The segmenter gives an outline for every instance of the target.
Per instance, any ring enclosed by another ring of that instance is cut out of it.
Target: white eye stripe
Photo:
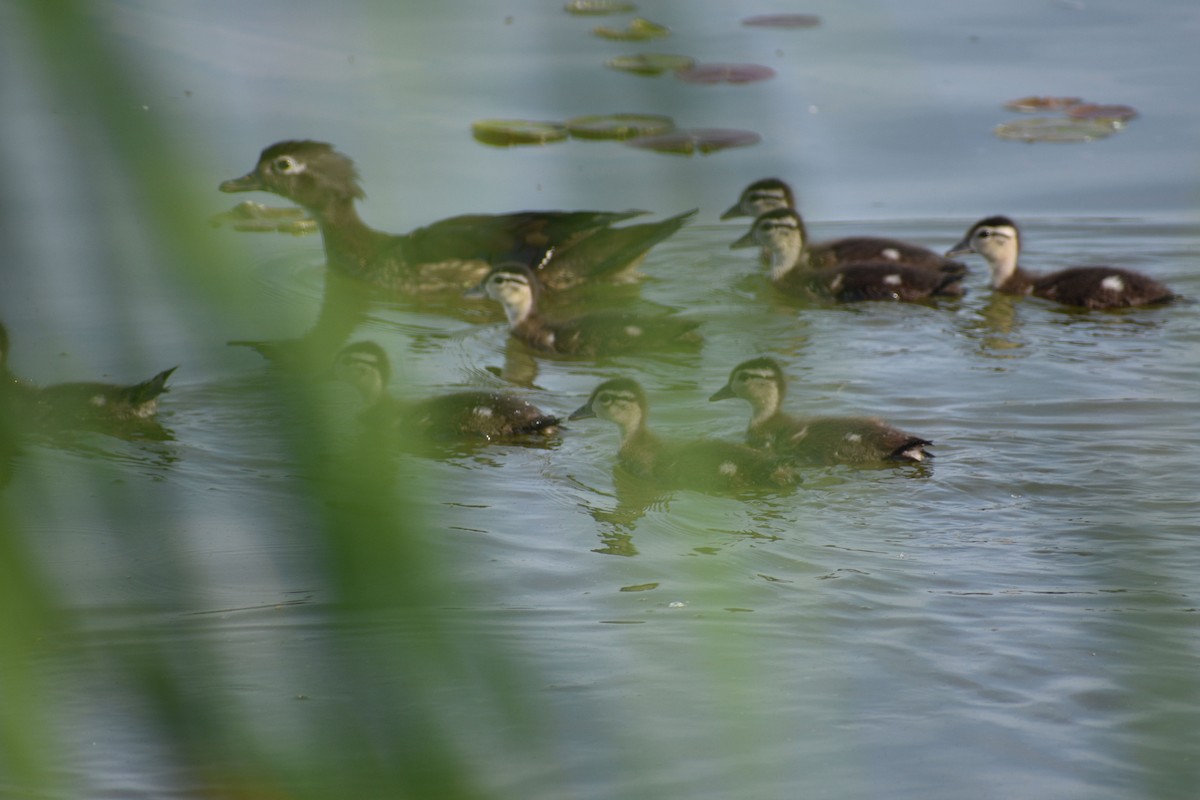
[[[755,379],[762,380],[775,380],[774,373],[764,370],[743,370],[738,373],[738,378],[743,381]]]
[[[283,174],[298,174],[306,171],[306,164],[297,160],[290,156],[280,156],[272,161],[272,168],[276,173]]]
[[[608,391],[597,396],[597,401],[604,405],[610,405],[617,402],[623,402],[630,403],[635,402],[635,397],[631,393],[625,392],[618,392]]]

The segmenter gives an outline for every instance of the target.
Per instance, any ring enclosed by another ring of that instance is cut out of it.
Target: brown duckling
[[[842,302],[877,300],[921,301],[936,296],[960,296],[963,292],[960,283],[966,271],[962,264],[942,259],[943,264],[937,269],[884,260],[815,267],[805,245],[805,229],[800,217],[794,210],[782,208],[760,215],[746,235],[732,244],[731,248],[760,247],[769,254],[772,284],[780,291],[790,295],[823,297]]]
[[[1000,292],[1013,295],[1031,295],[1067,305],[1093,309],[1105,309],[1160,304],[1177,299],[1176,295],[1164,285],[1140,273],[1108,266],[1085,266],[1073,267],[1047,274],[1036,274],[1019,266],[1020,234],[1015,222],[1005,216],[992,216],[975,223],[960,242],[948,251],[947,256],[975,253],[983,256],[990,268],[992,288]]]
[[[522,264],[504,263],[493,268],[478,289],[504,307],[512,336],[537,351],[549,354],[591,357],[696,344],[701,341],[695,330],[700,321],[670,316],[648,317],[626,312],[596,312],[564,319],[548,320],[539,313],[540,283],[534,273]]]
[[[796,208],[794,194],[789,184],[778,178],[765,178],[752,183],[743,190],[737,202],[724,212],[719,219],[725,220],[740,217],[756,218],[765,212],[781,208]]]
[[[922,462],[934,455],[926,450],[932,442],[893,427],[876,418],[836,417],[800,419],[781,411],[787,383],[778,363],[767,356],[744,361],[733,369],[726,385],[711,396],[710,402],[738,396],[751,404],[752,416],[747,432],[747,442],[750,446],[811,463],[864,465],[882,462]]]
[[[634,476],[646,479],[666,488],[715,492],[789,487],[799,483],[801,478],[797,469],[790,461],[735,443],[707,439],[679,442],[667,441],[650,432],[646,425],[648,406],[644,391],[636,381],[625,377],[602,382],[593,392],[586,403],[567,418],[571,421],[595,417],[614,422],[620,430],[619,465]]]
[[[334,361],[333,376],[359,389],[366,405],[358,417],[372,432],[409,437],[418,436],[434,441],[461,440],[490,442],[531,435],[547,436],[558,433],[560,419],[543,412],[533,404],[511,393],[485,390],[455,392],[417,401],[403,401],[389,394],[387,388],[392,372],[385,351],[374,341],[362,341],[345,346]]]
[[[314,217],[322,233],[328,267],[373,285],[406,294],[466,289],[478,283],[492,262],[509,258],[537,268],[553,288],[568,288],[576,284],[624,277],[653,246],[678,230],[694,210],[660,222],[613,228],[616,223],[644,213],[640,211],[604,212],[531,211],[500,215],[464,215],[443,220],[405,234],[391,234],[372,229],[359,218],[354,202],[365,197],[353,162],[326,142],[302,140],[278,142],[263,150],[253,171],[220,184],[222,192],[266,191],[280,195],[302,206]]]

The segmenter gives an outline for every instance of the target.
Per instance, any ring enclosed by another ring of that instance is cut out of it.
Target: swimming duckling
[[[768,211],[780,208],[796,208],[793,191],[787,183],[778,178],[765,178],[752,183],[743,190],[737,202],[724,212],[719,219],[725,220],[740,217],[749,217],[753,219]]]
[[[628,473],[650,480],[667,488],[683,488],[704,491],[726,491],[759,488],[779,488],[793,486],[801,481],[798,471],[791,462],[739,444],[715,440],[699,440],[684,442],[667,442],[652,434],[646,426],[648,407],[645,393],[636,381],[625,377],[604,381],[593,392],[587,402],[568,417],[571,421],[595,417],[611,421],[619,427],[621,434],[618,462]]]
[[[868,262],[893,262],[937,270],[953,262],[928,248],[891,238],[861,236],[845,237],[821,243],[810,243],[801,216],[796,208],[790,187],[781,180],[772,178],[755,182],[744,190],[738,202],[724,213],[720,219],[747,216],[756,219],[769,212],[792,211],[800,231],[802,243],[802,252],[810,268],[830,267],[844,264]],[[769,252],[764,248],[763,257],[764,263],[769,261]],[[753,239],[748,243],[734,246],[751,246]]]
[[[701,340],[695,330],[700,321],[668,316],[648,317],[622,312],[597,312],[560,320],[547,320],[542,317],[537,307],[540,294],[540,284],[533,272],[522,264],[506,263],[493,268],[479,288],[489,297],[501,303],[504,308],[512,336],[532,348],[543,353],[592,357],[646,349],[659,349],[675,344],[696,344]]]
[[[976,253],[984,257],[990,268],[992,288],[1002,293],[1016,295],[1032,295],[1067,305],[1096,309],[1117,308],[1165,303],[1178,298],[1164,285],[1140,273],[1108,266],[1080,266],[1042,275],[1029,272],[1018,265],[1020,250],[1020,233],[1015,223],[1005,216],[992,216],[975,223],[960,242],[947,252],[948,256]]]
[[[164,370],[146,381],[132,385],[119,385],[97,382],[70,382],[39,388],[12,375],[8,368],[9,338],[5,327],[0,324],[0,376],[3,382],[2,390],[10,410],[20,409],[35,421],[64,425],[110,421],[144,420],[153,416],[157,411],[159,396],[168,391],[165,382],[177,367]]]
[[[434,440],[477,440],[492,441],[528,435],[551,435],[557,433],[560,419],[544,413],[531,403],[512,394],[498,391],[462,391],[413,402],[402,401],[387,393],[391,372],[390,363],[383,349],[373,341],[362,341],[346,346],[336,357],[333,376],[359,389],[366,405],[359,418],[370,430],[381,433],[425,436]]]
[[[750,446],[807,462],[826,464],[868,464],[886,461],[921,462],[934,456],[925,449],[931,442],[895,428],[876,418],[839,417],[800,419],[788,415],[781,409],[787,383],[777,362],[767,356],[744,361],[733,369],[727,384],[710,397],[710,402],[738,396],[751,404],[752,416],[747,432],[747,442]]]
[[[732,244],[731,249],[759,246],[770,255],[771,281],[776,288],[787,294],[805,296],[824,296],[842,302],[873,300],[917,301],[936,296],[960,296],[963,292],[960,282],[966,271],[962,264],[943,259],[939,268],[921,267],[900,262],[879,260],[840,264],[836,266],[816,266],[805,246],[805,229],[800,216],[791,209],[782,208],[760,214],[747,234]]]
[[[263,150],[254,171],[219,184],[222,192],[270,191],[297,203],[314,216],[322,233],[328,267],[376,286],[407,294],[465,289],[477,284],[493,261],[509,259],[539,267],[554,288],[564,288],[587,281],[612,279],[636,265],[650,248],[675,232],[694,211],[659,222],[615,228],[611,225],[646,212],[536,211],[497,215],[469,215],[450,218],[402,235],[389,234],[369,228],[357,214],[354,201],[365,197],[353,162],[324,141],[281,141]]]

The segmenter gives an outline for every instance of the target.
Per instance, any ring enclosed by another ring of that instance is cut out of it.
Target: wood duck
[[[796,208],[794,194],[790,186],[779,178],[765,178],[752,183],[743,190],[737,202],[723,213],[719,219],[725,220],[740,217],[756,218],[765,212],[781,208]]]
[[[586,403],[569,416],[569,421],[597,417],[615,423],[620,430],[619,465],[631,475],[649,480],[665,488],[693,489],[701,491],[723,491],[789,487],[801,482],[799,472],[791,462],[736,443],[705,439],[682,442],[665,441],[649,431],[646,425],[648,407],[645,393],[636,381],[626,378],[616,378],[602,383],[595,389]]]
[[[943,259],[939,268],[922,267],[886,259],[828,265],[820,258],[816,264],[807,249],[803,221],[794,210],[782,208],[760,214],[747,234],[732,244],[730,248],[760,247],[769,254],[772,284],[782,292],[791,295],[827,297],[840,302],[879,300],[920,301],[936,296],[960,296],[963,292],[960,283],[967,269],[960,263]]]
[[[694,345],[702,341],[695,331],[700,321],[668,316],[647,317],[625,312],[597,312],[559,320],[546,320],[539,312],[540,283],[532,270],[522,264],[506,263],[495,266],[477,289],[502,305],[506,313],[511,335],[531,348],[542,353],[593,357],[634,351],[667,348],[673,345]]]
[[[1178,298],[1166,286],[1140,273],[1108,266],[1081,266],[1041,275],[1026,270],[1018,265],[1020,250],[1020,233],[1015,223],[1005,216],[992,216],[975,223],[960,242],[947,252],[948,256],[976,253],[984,257],[990,269],[992,287],[999,292],[1014,295],[1032,295],[1067,305],[1095,309],[1117,308],[1165,303]]]
[[[530,435],[552,435],[557,433],[560,419],[544,413],[530,402],[507,392],[481,390],[456,392],[417,401],[402,401],[386,392],[391,373],[390,363],[383,349],[374,341],[362,341],[345,346],[335,359],[333,376],[359,389],[366,405],[359,418],[370,431],[389,435],[422,436],[430,440],[482,440],[488,442]]]
[[[676,232],[695,210],[659,222],[613,228],[616,223],[646,212],[534,211],[497,215],[464,215],[443,220],[403,235],[389,234],[369,228],[358,215],[354,202],[365,197],[353,162],[326,142],[304,140],[278,142],[263,150],[255,168],[245,175],[219,184],[222,192],[268,191],[299,204],[313,216],[322,232],[328,267],[385,289],[407,294],[466,289],[474,285],[486,274],[489,264],[501,260],[515,260],[538,268],[552,288],[568,288],[580,283],[625,277],[654,245]]]
[[[810,243],[802,218],[791,201],[791,190],[781,181],[769,179],[750,185],[736,205],[727,211],[723,218],[738,216],[752,216],[756,219],[767,213],[785,213],[791,210],[800,233],[802,254],[810,268],[822,268],[854,263],[873,262],[896,263],[936,270],[940,270],[950,263],[966,269],[960,262],[955,262],[927,248],[892,238],[858,236],[841,238],[819,243]],[[760,206],[763,210],[756,214],[734,212],[744,206],[747,212]],[[748,243],[745,237],[733,247],[753,245],[753,237]],[[763,262],[769,261],[770,253],[764,247]],[[780,184],[782,188],[773,188],[772,184]],[[765,184],[765,188],[755,189],[760,184]]]
[[[808,463],[865,465],[882,462],[921,462],[934,456],[925,450],[932,442],[895,428],[876,418],[837,417],[800,419],[789,415],[781,410],[787,383],[777,362],[767,356],[744,361],[733,369],[727,384],[710,397],[710,402],[738,396],[751,404],[752,414],[746,437],[749,446]]]
[[[9,339],[6,329],[0,324],[0,374],[3,380],[3,391],[10,411],[30,414],[34,421],[63,425],[112,421],[146,420],[156,414],[160,395],[167,391],[166,381],[177,367],[164,370],[146,381],[131,385],[119,385],[97,382],[70,382],[39,388],[12,375],[8,368]]]

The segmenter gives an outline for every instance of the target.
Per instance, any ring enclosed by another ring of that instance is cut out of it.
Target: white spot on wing
[[[737,465],[731,461],[724,461],[719,466],[718,471],[720,475],[731,477],[736,475],[738,471]]]
[[[494,412],[491,407],[481,405],[474,408],[472,413],[476,416],[484,418],[489,418],[493,416]]]
[[[1119,275],[1112,275],[1104,278],[1101,282],[1101,287],[1106,290],[1119,293],[1125,290],[1125,284]]]
[[[889,274],[883,278],[883,282],[887,285],[892,286],[900,286],[903,282],[902,277],[898,274]]]
[[[844,437],[845,440],[852,443],[857,443],[861,442],[862,438],[861,434],[851,433],[847,433]]]
[[[633,325],[629,325],[624,328],[625,334],[632,338],[640,337],[643,333],[643,331],[639,326]]]
[[[900,252],[894,248],[884,248],[880,253],[884,258],[895,261],[899,261],[901,256]]]
[[[103,394],[96,394],[89,398],[88,403],[93,406],[102,407],[106,405],[107,401]]]

